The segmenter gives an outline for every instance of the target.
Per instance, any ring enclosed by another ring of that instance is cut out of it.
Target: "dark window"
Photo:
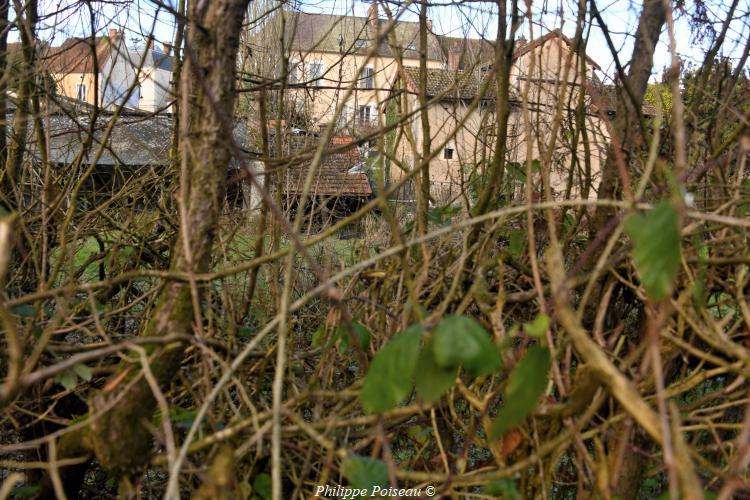
[[[449,159],[447,160],[453,159],[454,149],[450,147],[446,147],[444,150],[444,159]]]
[[[371,67],[365,67],[363,71],[363,81],[364,79],[363,87],[366,89],[374,89],[374,69]]]
[[[86,85],[82,84],[79,84],[75,87],[77,87],[77,93],[76,97],[78,100],[85,101],[86,99]]]

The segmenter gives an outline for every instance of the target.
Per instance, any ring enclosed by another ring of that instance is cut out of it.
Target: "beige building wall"
[[[525,174],[527,159],[540,160],[549,155],[551,186],[556,197],[565,198],[594,197],[599,184],[601,166],[604,161],[609,139],[605,124],[590,111],[588,98],[581,83],[593,79],[593,66],[586,60],[586,79],[582,78],[580,59],[573,54],[570,61],[571,67],[565,80],[563,70],[568,52],[566,43],[553,39],[518,58],[511,72],[511,85],[521,101],[525,93],[529,111],[528,120],[524,118],[522,102],[515,102],[509,118],[505,160],[519,164]],[[496,128],[494,101],[486,101],[469,113],[471,101],[446,99],[429,107],[430,145],[432,150],[440,149],[429,165],[432,197],[439,203],[454,202],[464,188],[475,194],[481,188],[482,174],[491,162],[494,152]],[[415,148],[402,139],[396,152],[397,157],[412,169],[422,151],[423,133],[418,113],[408,124],[415,140]],[[512,165],[506,172],[502,194],[513,200],[525,197],[524,179]],[[561,106],[561,121],[555,142],[551,140],[557,108]],[[542,194],[541,176],[536,171],[532,181],[535,193]],[[405,173],[397,168],[391,168],[391,181],[399,180]],[[418,101],[416,96],[409,98],[409,110],[419,109]],[[579,116],[576,110],[583,97],[585,113]],[[579,128],[579,123],[583,123],[583,131],[572,133]]]
[[[78,99],[78,85],[85,85],[85,102],[93,105],[95,94],[94,90],[95,86],[94,73],[68,73],[66,74],[53,74],[52,76],[56,83],[59,94],[74,99]]]
[[[371,58],[361,54],[345,54],[326,52],[311,52],[306,54],[290,54],[290,83],[308,83],[304,89],[292,90],[288,93],[291,103],[297,107],[297,111],[305,116],[312,125],[321,126],[336,120],[340,128],[378,126],[383,110],[383,104],[389,96],[393,82],[396,78],[399,66],[393,57],[375,56]],[[402,60],[404,66],[419,67],[419,60],[406,58]],[[427,61],[427,67],[438,68],[444,65],[438,61]],[[367,70],[372,71],[371,86],[367,77]],[[321,78],[312,82],[319,70]],[[341,112],[336,114],[337,106],[341,106]],[[361,108],[368,108],[369,112]]]
[[[600,172],[609,139],[605,124],[590,109],[590,99],[584,87],[594,80],[594,63],[588,59],[584,60],[570,50],[569,46],[561,38],[554,38],[519,57],[511,70],[511,83],[520,100],[519,108],[511,117],[509,125],[508,161],[524,163],[530,154],[533,159],[550,158],[550,181],[554,194],[561,198],[591,197],[595,193],[600,181]],[[560,122],[556,139],[552,141],[552,132],[559,109]],[[541,194],[541,181],[538,175],[534,183]],[[529,120],[524,118],[523,108],[527,104],[529,111]],[[577,111],[582,99],[585,112],[579,115]],[[585,72],[581,71],[584,62]]]

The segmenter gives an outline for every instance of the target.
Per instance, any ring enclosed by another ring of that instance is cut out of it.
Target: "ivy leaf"
[[[411,392],[413,385],[413,379],[417,363],[422,328],[415,324],[394,337],[375,355],[369,367],[360,396],[361,403],[367,413],[376,413],[386,411],[398,405]]]
[[[11,498],[28,498],[34,496],[39,492],[40,488],[39,486],[31,485],[22,485],[14,488],[11,493]],[[1,205],[0,209],[2,209]]]
[[[338,351],[339,353],[343,353],[350,347],[352,338],[352,332],[353,329],[355,343],[363,350],[367,350],[370,342],[370,332],[361,324],[357,322],[352,322],[352,330],[346,325],[341,325],[337,327],[332,340],[329,345],[333,344],[337,341],[339,342]]]
[[[544,392],[547,384],[551,362],[550,354],[548,349],[537,345],[530,348],[514,368],[509,378],[504,400],[504,404],[491,424],[490,434],[491,438],[497,438],[506,432],[516,427],[533,411]]]
[[[549,317],[545,314],[539,314],[532,322],[524,324],[524,330],[526,334],[531,336],[540,338],[544,336],[549,327]]]
[[[312,336],[311,342],[311,346],[320,348],[324,347],[325,339],[325,330],[323,326],[319,326],[314,332]]]
[[[78,379],[76,373],[70,369],[63,372],[56,377],[56,381],[62,385],[66,390],[73,390],[77,385]]]
[[[436,363],[443,367],[456,367],[462,364],[469,372],[475,376],[489,373],[501,367],[501,359],[494,344],[485,329],[474,319],[466,316],[450,315],[442,319],[435,328],[433,334],[433,347]]]
[[[645,215],[639,214],[633,214],[626,219],[625,230],[633,242],[632,257],[635,268],[648,296],[655,300],[661,300],[671,295],[673,282],[680,266],[680,229],[677,211],[667,202],[662,200],[655,208]]]
[[[370,343],[371,335],[368,329],[359,322],[353,322],[352,325],[357,343],[362,350],[367,350]],[[346,332],[347,336],[350,332]]]
[[[527,242],[526,231],[519,229],[513,229],[510,233],[509,237],[508,252],[512,255],[516,257],[520,256],[525,250]]]
[[[517,488],[515,481],[509,478],[500,478],[492,481],[486,484],[483,490],[484,493],[491,496],[505,500],[521,500],[521,496]]]
[[[418,357],[415,380],[417,394],[427,403],[432,403],[436,401],[451,388],[455,381],[458,371],[458,366],[443,367],[435,361],[433,352],[434,334],[428,341]]]
[[[236,334],[237,336],[244,337],[252,335],[254,332],[253,328],[246,326],[242,326],[237,329]]]
[[[82,363],[78,363],[72,367],[72,370],[82,379],[89,382],[92,378],[92,372],[89,367]]]
[[[261,473],[256,476],[254,480],[253,487],[253,491],[256,495],[265,500],[268,500],[272,498],[272,480],[270,476],[265,473]]]
[[[349,455],[344,460],[342,464],[342,473],[352,487],[359,489],[372,490],[374,486],[388,487],[388,475],[387,468],[384,462],[378,459],[353,455]]]
[[[11,312],[16,315],[22,317],[34,317],[36,314],[36,310],[32,306],[27,304],[16,306],[11,309]]]

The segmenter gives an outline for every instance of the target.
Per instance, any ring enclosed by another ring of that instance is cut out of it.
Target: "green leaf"
[[[43,331],[42,327],[38,325],[36,325],[32,328],[31,333],[31,334],[34,338],[38,339],[42,337]]]
[[[86,381],[90,381],[92,377],[92,372],[89,367],[82,363],[78,363],[72,367],[72,370],[82,379]]]
[[[253,492],[263,499],[268,500],[272,498],[272,479],[269,475],[265,473],[261,473],[256,476],[254,480],[253,487]]]
[[[416,368],[422,329],[419,325],[414,325],[394,337],[375,355],[369,367],[360,396],[361,403],[367,413],[376,413],[385,411],[395,407],[411,392],[413,385],[413,379]]]
[[[535,337],[544,337],[545,334],[549,327],[549,317],[545,314],[541,313],[532,322],[524,324],[524,330],[526,334]]]
[[[40,488],[39,486],[31,485],[23,485],[14,488],[11,493],[11,498],[26,498],[34,496],[39,492]]]
[[[501,367],[501,359],[494,344],[485,329],[474,319],[466,316],[451,315],[443,318],[433,331],[433,349],[436,363],[443,367],[456,367],[462,364],[471,373],[475,376],[489,373]]]
[[[73,390],[77,385],[78,378],[76,374],[73,370],[70,369],[63,372],[56,377],[56,381],[62,385],[65,389],[69,390]]]
[[[527,242],[527,234],[525,230],[519,229],[515,229],[510,232],[509,239],[508,252],[512,255],[516,257],[520,256],[525,250]]]
[[[357,343],[358,343],[360,348],[364,350],[368,349],[370,342],[371,335],[368,329],[359,322],[353,322],[352,325]]]
[[[644,287],[649,297],[655,300],[660,300],[669,296],[672,292],[673,281],[678,271],[680,263],[680,231],[678,215],[674,208],[667,202],[663,201],[647,214],[633,214],[626,219],[625,230],[633,242],[633,248],[631,254],[635,268]]]
[[[499,411],[492,423],[490,432],[491,438],[497,438],[516,427],[533,411],[546,388],[551,364],[551,357],[548,349],[540,346],[532,346],[514,368],[509,378],[504,400],[504,405]]]
[[[243,326],[237,329],[236,335],[242,337],[248,336],[252,335],[254,331],[251,327]]]
[[[338,353],[344,353],[351,345],[352,336],[351,332],[354,331],[354,339],[356,343],[361,349],[365,350],[369,347],[370,339],[370,332],[361,324],[357,322],[352,322],[352,329],[345,325],[340,325],[336,330],[333,338],[329,345],[339,341]]]
[[[485,485],[483,492],[488,495],[505,500],[521,500],[521,496],[517,488],[515,481],[509,478],[503,478],[501,479],[494,480]]]
[[[197,414],[197,410],[191,409],[186,409],[179,407],[172,411],[170,415],[170,419],[176,427],[184,429],[189,429],[192,425],[194,421]]]
[[[448,206],[437,207],[433,208],[428,211],[427,217],[429,222],[435,224],[441,224],[445,222],[450,222],[453,216],[461,211],[461,208],[456,206],[446,205]]]
[[[379,486],[384,488],[388,486],[388,475],[387,468],[384,462],[378,459],[353,455],[349,455],[344,460],[342,464],[342,473],[349,483],[353,488],[371,490],[375,486]]]
[[[708,490],[703,490],[703,496],[704,500],[714,500],[718,498],[718,496],[715,492]],[[670,500],[672,495],[667,491],[658,496],[656,500]]]
[[[415,384],[417,393],[426,403],[432,403],[436,401],[452,387],[456,379],[458,368],[457,366],[449,367],[443,367],[436,363],[433,351],[434,335],[426,343],[418,358],[415,379]]]
[[[26,304],[22,305],[16,306],[11,309],[11,312],[16,315],[22,317],[32,317],[36,316],[36,311],[31,305]]]
[[[325,338],[325,330],[323,326],[319,326],[315,331],[312,336],[311,343],[313,347],[317,347],[321,348],[324,346]]]

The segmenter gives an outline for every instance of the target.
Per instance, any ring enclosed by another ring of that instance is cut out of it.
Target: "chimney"
[[[169,56],[171,53],[172,45],[166,42],[163,42],[163,52],[167,55]]]
[[[368,10],[368,24],[372,30],[377,30],[379,21],[378,13],[378,9],[377,2],[373,0]]]
[[[447,62],[449,70],[454,71],[459,70],[460,61],[461,57],[461,50],[456,42],[448,49],[448,60]]]
[[[109,39],[113,44],[117,42],[119,35],[119,33],[118,29],[114,28],[110,28],[109,31]]]
[[[426,26],[428,31],[431,32],[432,32],[432,20],[430,19],[426,19]]]

